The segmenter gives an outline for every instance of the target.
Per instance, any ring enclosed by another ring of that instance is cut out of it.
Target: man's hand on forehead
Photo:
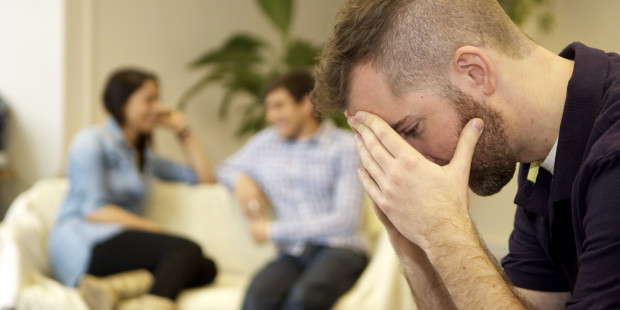
[[[468,182],[472,156],[483,126],[482,119],[471,119],[462,130],[453,159],[448,165],[440,166],[428,160],[420,153],[412,147],[381,118],[371,113],[360,111],[353,115],[345,111],[350,126],[356,133],[356,143],[363,167],[359,171],[360,180],[370,197],[400,232],[412,242],[424,248],[431,245],[434,232],[448,222],[456,224],[455,219],[460,218],[468,222]]]

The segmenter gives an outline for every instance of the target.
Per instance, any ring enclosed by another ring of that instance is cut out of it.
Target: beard
[[[484,129],[479,139],[473,155],[469,180],[469,186],[474,193],[481,196],[489,196],[497,193],[511,180],[515,173],[517,161],[509,145],[505,130],[505,121],[501,112],[494,108],[476,100],[470,96],[453,87],[449,87],[448,94],[448,98],[455,108],[460,117],[462,129],[472,118],[481,118],[484,122]]]

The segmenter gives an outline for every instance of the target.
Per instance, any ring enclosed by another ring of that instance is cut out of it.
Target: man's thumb
[[[454,155],[451,161],[450,165],[460,169],[465,169],[469,175],[469,172],[474,151],[484,126],[483,120],[479,118],[474,118],[467,123],[461,132]]]

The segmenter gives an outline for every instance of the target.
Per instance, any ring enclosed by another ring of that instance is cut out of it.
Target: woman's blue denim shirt
[[[174,163],[159,157],[148,149],[145,158],[145,167],[141,173],[137,166],[137,152],[127,144],[120,127],[112,117],[104,124],[84,129],[75,136],[69,149],[67,175],[71,186],[61,206],[55,223],[50,232],[48,242],[48,253],[53,274],[64,285],[75,286],[89,266],[91,252],[95,245],[114,236],[124,230],[119,224],[97,223],[86,221],[85,215],[106,204],[116,205],[141,216],[143,207],[150,194],[152,176],[169,181],[182,181],[194,184],[199,180],[190,166]]]

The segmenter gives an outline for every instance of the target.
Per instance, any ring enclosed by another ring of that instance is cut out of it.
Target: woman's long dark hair
[[[154,74],[134,69],[121,69],[113,73],[108,80],[103,95],[103,101],[106,109],[114,118],[121,127],[125,124],[125,120],[124,108],[127,103],[130,96],[144,84],[147,80],[151,80],[157,83],[157,78]],[[138,166],[141,172],[144,168],[146,148],[149,146],[151,139],[151,134],[140,134],[135,144],[138,154]]]

